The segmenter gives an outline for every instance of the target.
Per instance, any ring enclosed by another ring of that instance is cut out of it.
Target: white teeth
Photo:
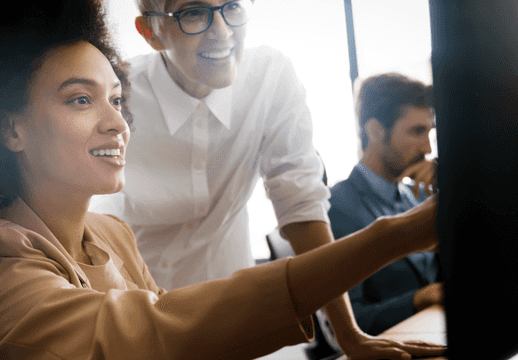
[[[103,149],[99,150],[93,150],[91,151],[92,155],[97,156],[118,156],[121,154],[120,149]]]
[[[204,57],[217,59],[222,58],[223,58],[229,55],[231,51],[231,49],[227,49],[229,50],[219,52],[203,53],[202,54]]]

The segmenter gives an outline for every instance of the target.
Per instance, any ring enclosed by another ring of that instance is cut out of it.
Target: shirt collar
[[[208,96],[202,99],[215,117],[228,129],[230,128],[231,120],[231,116],[232,98],[233,90],[231,85],[222,89],[213,90]]]
[[[380,176],[368,168],[360,162],[356,166],[360,172],[368,182],[374,192],[380,197],[388,203],[391,204],[395,201],[398,188],[398,185],[390,182]]]
[[[173,81],[168,72],[165,65],[160,52],[156,52],[149,64],[148,73],[151,87],[159,104],[165,120],[166,120],[171,136],[185,123],[196,109],[200,102],[204,102],[208,107],[214,116],[228,129],[230,128],[232,95],[232,86],[212,91],[208,96],[200,100],[193,97],[187,94]]]

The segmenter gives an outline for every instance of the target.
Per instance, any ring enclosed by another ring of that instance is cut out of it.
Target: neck
[[[211,93],[213,89],[209,87],[204,84],[198,82],[187,77],[180,71],[179,71],[169,59],[166,54],[162,53],[162,58],[165,64],[167,70],[170,76],[175,83],[186,93],[192,97],[199,99],[201,99],[207,96]]]
[[[384,162],[381,157],[381,152],[377,149],[372,146],[366,146],[368,147],[364,150],[362,158],[360,159],[361,163],[375,173],[389,182],[397,184],[397,175],[393,174],[388,166]]]
[[[82,241],[84,234],[84,225],[90,199],[90,196],[82,196],[76,192],[61,188],[53,192],[49,186],[30,187],[24,184],[20,196],[26,203],[42,220],[74,260],[83,261]]]

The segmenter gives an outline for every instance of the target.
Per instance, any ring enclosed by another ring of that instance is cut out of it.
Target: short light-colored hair
[[[175,2],[175,0],[135,0],[136,5],[142,16],[144,16],[147,12],[151,11],[162,12],[166,12],[166,8],[170,8]],[[149,24],[152,28],[154,33],[158,36],[161,36],[160,28],[163,24],[165,18],[160,16],[153,16],[147,18]]]

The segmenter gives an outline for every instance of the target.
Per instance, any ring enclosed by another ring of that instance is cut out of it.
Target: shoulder
[[[244,49],[243,60],[246,62],[251,62],[262,63],[269,62],[277,60],[286,61],[290,60],[279,50],[274,48],[267,45],[262,45],[255,47],[249,47]]]
[[[134,95],[137,94],[140,96],[152,93],[149,78],[149,71],[150,67],[155,63],[158,53],[150,53],[136,56],[128,60],[128,77],[130,81],[131,85],[131,99],[133,99]]]
[[[331,195],[330,202],[331,206],[328,213],[334,235],[336,239],[341,238],[366,226],[366,210],[364,202],[362,200],[362,189],[350,178],[338,183],[331,188]]]
[[[262,45],[257,47],[245,48],[241,65],[242,70],[249,76],[258,76],[270,73],[279,73],[293,67],[290,59],[280,51],[267,45]]]
[[[147,54],[138,55],[128,60],[129,66],[129,75],[130,79],[134,78],[147,71],[150,61],[154,61],[153,60],[156,55],[154,52]]]
[[[9,221],[0,219],[0,256],[21,256],[25,248],[29,248],[33,246],[29,238],[30,236],[30,231],[17,224],[13,223]]]
[[[339,208],[345,210],[353,208],[358,208],[356,204],[360,201],[361,197],[360,190],[351,178],[350,176],[349,178],[338,183],[331,188],[331,196],[330,201],[332,207]]]
[[[67,266],[68,262],[60,249],[53,242],[37,232],[30,230],[22,226],[6,220],[0,220],[0,258],[10,258],[19,260],[23,259],[40,261],[41,265],[44,263],[54,262],[60,264],[60,269],[65,268],[69,270]]]

